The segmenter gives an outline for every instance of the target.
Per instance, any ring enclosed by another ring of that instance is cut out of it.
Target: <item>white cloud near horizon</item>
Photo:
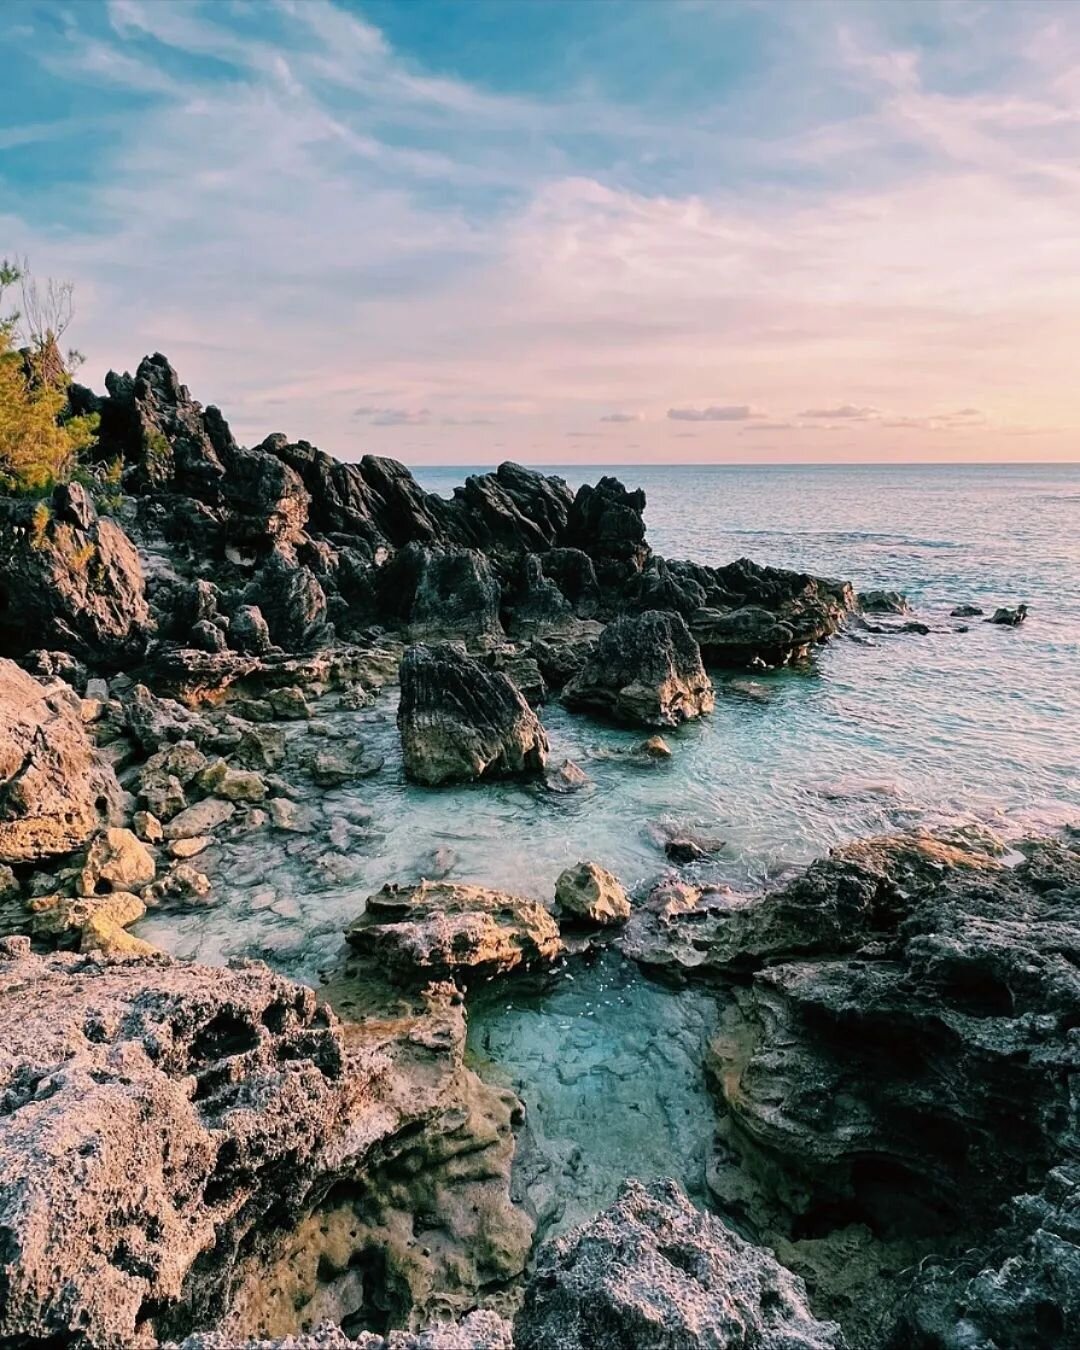
[[[100,388],[107,367],[132,368],[147,350],[167,353],[197,398],[218,403],[245,441],[280,429],[350,459],[371,449],[408,459],[475,463],[504,455],[558,463],[567,438],[593,441],[603,459],[625,455],[618,424],[635,422],[636,459],[663,459],[680,422],[701,423],[697,458],[745,458],[750,453],[825,458],[1015,458],[1021,433],[1031,457],[1078,457],[1080,401],[1075,372],[1080,256],[1080,33],[1032,34],[1007,85],[994,93],[947,93],[931,85],[918,55],[847,24],[848,6],[820,6],[812,54],[826,77],[861,94],[859,115],[770,140],[760,128],[725,147],[733,164],[760,160],[760,173],[733,186],[710,170],[692,191],[659,190],[637,168],[681,133],[678,124],[580,92],[560,100],[494,92],[415,68],[371,24],[325,0],[267,0],[292,43],[241,38],[208,6],[111,0],[109,33],[91,40],[74,25],[48,56],[56,78],[146,95],[143,114],[109,130],[112,145],[81,219],[37,222],[15,197],[0,204],[0,251],[29,254],[37,271],[75,279],[87,376]],[[610,138],[621,154],[611,172],[584,171],[574,138]],[[65,134],[63,124],[2,128],[0,145]],[[789,435],[804,420],[821,424],[809,450]],[[207,56],[236,67],[230,79],[199,72]],[[711,137],[690,130],[695,158],[709,164]]]

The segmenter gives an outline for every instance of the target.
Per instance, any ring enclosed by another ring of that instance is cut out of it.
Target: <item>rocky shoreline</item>
[[[367,1350],[743,1346],[904,1350],[1007,1350],[1080,1344],[1080,1227],[1076,1079],[1080,1050],[1080,849],[1075,838],[1026,841],[1011,854],[994,838],[910,833],[843,847],[778,888],[740,895],[675,871],[638,896],[593,861],[566,869],[548,903],[447,877],[452,862],[433,855],[424,878],[395,878],[361,905],[329,964],[322,997],[254,961],[216,968],[171,960],[130,929],[150,912],[201,915],[220,886],[238,884],[234,852],[273,839],[302,865],[344,880],[368,821],[318,798],[384,772],[383,758],[347,721],[394,686],[404,774],[421,787],[512,778],[559,795],[588,789],[584,768],[551,760],[543,703],[641,730],[632,758],[647,766],[670,752],[660,735],[714,708],[713,672],[795,665],[836,635],[919,634],[902,596],[742,561],[718,568],[657,558],[645,543],[644,496],[610,477],[579,489],[513,464],[468,479],[449,500],[424,492],[402,465],[373,457],[348,465],[281,435],[241,448],[218,410],[196,404],[161,355],[96,394],[73,385],[71,410],[100,417],[99,463],[121,462],[120,490],[71,482],[42,502],[0,497],[0,1346],[362,1346]],[[707,1167],[713,1214],[696,1208],[673,1182],[628,1182],[613,1206],[568,1234],[546,1238],[530,1205],[518,1151],[530,1103],[481,1079],[465,1059],[468,996],[483,983],[564,971],[603,948],[653,977],[714,992],[722,1019],[706,1055],[717,1108],[717,1142]],[[710,840],[677,833],[663,847],[677,865],[708,855]],[[1024,606],[989,621],[1018,624]]]

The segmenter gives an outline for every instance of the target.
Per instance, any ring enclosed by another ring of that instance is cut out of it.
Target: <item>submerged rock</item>
[[[526,1292],[525,1305],[515,1324],[515,1344],[519,1350],[693,1350],[706,1346],[714,1350],[843,1350],[845,1343],[837,1324],[817,1321],[810,1311],[803,1282],[779,1264],[770,1252],[746,1242],[718,1218],[695,1209],[675,1181],[642,1182],[626,1181],[615,1203],[590,1222],[543,1245]]]
[[[896,591],[879,589],[863,592],[859,592],[857,598],[859,606],[863,611],[870,613],[884,613],[901,615],[909,613],[911,608],[906,595]]]
[[[114,772],[92,746],[80,717],[79,700],[65,684],[42,685],[8,660],[0,659],[0,863],[27,864],[66,854],[86,844],[96,831],[119,813],[120,791]]]
[[[449,782],[509,774],[533,774],[543,771],[548,749],[547,735],[532,709],[507,677],[480,664],[448,644],[431,647],[417,645],[407,650],[400,667],[401,693],[398,717],[406,775],[430,787]]]
[[[459,975],[488,977],[524,966],[552,961],[563,951],[557,924],[543,906],[514,895],[477,886],[425,880],[414,887],[389,884],[368,899],[365,913],[346,931],[347,942],[404,978],[421,981]]]
[[[568,707],[603,713],[618,721],[642,726],[674,726],[712,710],[715,702],[713,687],[703,667],[698,647],[680,615],[649,610],[641,615],[621,617],[605,629],[591,655],[563,692],[563,700]]]

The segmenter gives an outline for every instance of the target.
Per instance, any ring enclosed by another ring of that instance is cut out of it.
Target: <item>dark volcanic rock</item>
[[[351,946],[375,958],[381,968],[388,968],[408,980],[421,981],[462,975],[488,977],[520,967],[552,961],[563,951],[557,923],[540,904],[509,894],[476,886],[440,881],[425,881],[413,887],[389,885],[368,898],[365,912],[345,933]]]
[[[638,616],[624,616],[607,627],[584,666],[564,689],[563,698],[568,707],[598,712],[622,722],[646,726],[674,726],[712,710],[715,701],[713,687],[703,667],[700,653],[683,620],[676,614],[650,611]]]
[[[594,485],[586,484],[579,488],[568,516],[564,543],[587,553],[600,567],[602,581],[611,576],[623,576],[640,569],[648,554],[643,516],[646,500],[643,490],[628,492],[617,478],[605,475]]]
[[[809,1309],[803,1282],[779,1264],[770,1252],[747,1243],[719,1219],[695,1209],[675,1181],[658,1181],[647,1186],[633,1180],[624,1183],[616,1202],[595,1219],[541,1247],[514,1333],[518,1350],[717,1350],[843,1350],[844,1340],[837,1325],[816,1320]]]
[[[78,700],[66,685],[43,686],[8,660],[0,659],[0,863],[31,863],[72,852],[86,843],[97,830],[119,812],[120,790],[113,771],[96,753],[80,720]]]
[[[400,667],[401,693],[398,716],[406,774],[414,780],[427,785],[514,773],[538,773],[544,769],[548,746],[546,733],[522,695],[505,675],[481,665],[452,646],[445,644],[432,647],[417,645],[408,649]]]
[[[230,646],[238,652],[253,655],[265,655],[272,645],[268,625],[259,606],[246,604],[240,606],[232,616],[228,634]]]
[[[519,578],[510,602],[511,630],[515,636],[533,636],[543,633],[564,630],[576,622],[573,608],[556,583],[545,575],[541,558],[530,552],[522,560]]]
[[[326,618],[327,602],[323,589],[310,569],[292,562],[280,551],[274,550],[244,593],[245,603],[257,607],[265,620],[271,638],[275,644],[289,651],[310,650],[328,639]]]
[[[555,582],[560,591],[567,599],[578,618],[587,619],[595,617],[601,605],[601,594],[593,562],[587,553],[579,548],[552,548],[540,556],[545,576]]]
[[[859,606],[864,612],[873,613],[905,614],[910,612],[910,606],[906,596],[900,592],[888,590],[872,590],[859,593],[857,598]]]
[[[414,638],[463,637],[502,634],[499,612],[501,588],[486,557],[476,550],[460,548],[434,549],[418,544],[410,544],[381,569],[379,584],[385,609],[406,622]]]
[[[123,530],[109,519],[99,519],[84,489],[74,485],[57,488],[52,503],[0,498],[0,649],[16,656],[41,645],[53,646],[100,665],[115,666],[138,657],[145,648],[152,627],[138,552]]]
[[[1000,607],[995,609],[993,615],[985,621],[996,625],[1017,627],[1025,621],[1028,613],[1028,605],[1020,604],[1014,608]]]

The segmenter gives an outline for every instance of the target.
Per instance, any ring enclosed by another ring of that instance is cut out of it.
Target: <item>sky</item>
[[[100,389],[107,369],[133,369],[145,352],[164,351],[199,400],[220,406],[245,444],[278,430],[351,460],[371,451],[414,464],[859,461],[1080,460],[1080,3],[1070,0],[334,0],[6,0],[0,7],[0,255],[28,257],[35,272],[74,281],[78,314],[69,336],[88,357],[80,378]]]

